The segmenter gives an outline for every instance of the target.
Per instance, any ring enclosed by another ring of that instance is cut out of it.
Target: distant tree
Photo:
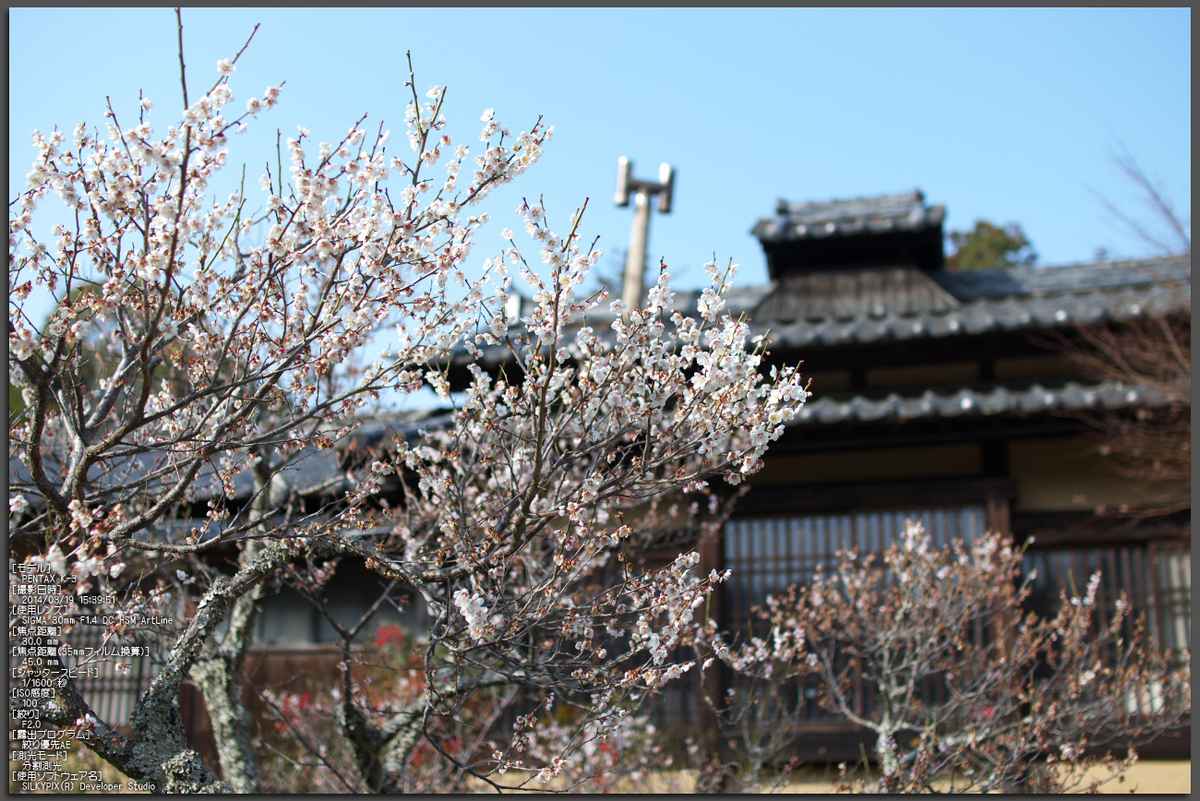
[[[1000,227],[984,220],[977,220],[972,231],[951,231],[948,236],[955,252],[947,258],[947,270],[960,271],[1009,268],[1016,266],[1029,266],[1035,264],[1038,256],[1019,225],[1014,223]]]
[[[94,385],[96,379],[103,377],[102,356],[97,347],[97,330],[89,330],[87,339],[79,338],[73,344],[73,348],[81,353],[74,363],[75,372],[84,377],[84,383]],[[32,390],[10,380],[8,384],[8,416],[11,423],[18,419],[27,407],[25,395]],[[49,316],[47,322],[62,311],[61,306],[69,306],[79,303],[85,294],[96,291],[96,284],[86,283],[71,288],[56,308]],[[54,383],[53,390],[55,401],[62,397],[62,378]]]
[[[96,386],[112,377],[120,363],[120,345],[117,322],[111,318],[102,322],[94,318],[85,326],[81,326],[69,349],[70,353],[63,361],[64,367],[51,383],[51,402],[57,405],[72,401],[81,389]],[[57,317],[70,316],[72,307],[88,306],[104,293],[102,285],[91,281],[84,281],[71,287],[49,315],[43,325],[48,325]],[[28,406],[26,396],[32,398],[32,388],[24,385],[18,376],[17,382],[10,380],[8,384],[8,416],[11,425],[19,419]],[[167,381],[177,385],[182,379],[182,374],[167,361],[156,362],[150,373],[150,382]],[[135,374],[131,380],[135,387],[140,385],[141,377]],[[40,359],[40,363],[45,367],[45,359]],[[136,387],[131,394],[137,394]]]
[[[1155,254],[1167,256],[1190,254],[1190,218],[1178,212],[1163,183],[1151,177],[1122,143],[1119,152],[1113,156],[1113,162],[1134,186],[1140,195],[1140,204],[1149,209],[1151,216],[1150,220],[1140,219],[1098,193],[1093,192],[1108,213],[1123,227],[1154,250]]]
[[[20,388],[10,383],[8,386],[8,414],[11,421],[15,415],[19,414],[25,409]]]
[[[1117,324],[1099,323],[1053,334],[1051,346],[1062,351],[1082,376],[1094,381],[1118,381],[1126,385],[1153,388],[1167,401],[1159,408],[1140,408],[1134,413],[1101,409],[1077,413],[1096,433],[1093,451],[1110,472],[1124,481],[1151,482],[1159,489],[1139,503],[1105,511],[1120,515],[1138,517],[1176,512],[1191,507],[1191,428],[1190,319],[1186,314],[1154,315]]]
[[[1093,451],[1118,479],[1154,483],[1160,491],[1138,504],[1106,510],[1109,514],[1137,517],[1175,512],[1191,508],[1191,426],[1190,315],[1185,311],[1170,315],[1154,313],[1119,323],[1099,322],[1052,334],[1047,345],[1065,354],[1081,376],[1096,381],[1117,381],[1128,385],[1153,388],[1167,400],[1161,408],[1141,408],[1133,414],[1102,409],[1078,414],[1097,433]],[[1123,145],[1113,161],[1134,186],[1141,204],[1151,211],[1150,219],[1141,219],[1101,196],[1097,197],[1113,219],[1148,245],[1160,256],[1190,258],[1190,221],[1178,211],[1161,182],[1152,179]]]

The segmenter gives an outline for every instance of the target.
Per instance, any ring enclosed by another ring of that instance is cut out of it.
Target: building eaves
[[[851,422],[911,421],[963,417],[988,417],[1002,415],[1038,414],[1050,411],[1071,411],[1116,410],[1134,407],[1159,408],[1169,404],[1169,398],[1160,388],[1146,385],[1135,386],[1113,381],[1087,385],[1071,381],[1057,386],[1037,383],[1021,388],[1000,386],[987,389],[962,388],[951,392],[927,390],[918,395],[904,395],[895,391],[877,399],[863,394],[841,399],[827,396],[808,401],[789,425],[826,425]]]
[[[1170,314],[1190,309],[1190,285],[1169,286],[1152,284],[1111,291],[1100,289],[1070,293],[1047,294],[1028,297],[979,298],[951,308],[916,314],[898,314],[890,312],[881,316],[862,314],[854,317],[785,321],[767,318],[754,318],[752,326],[756,334],[770,329],[773,343],[790,347],[831,346],[983,334],[992,332],[1039,328],[1053,328],[1135,318],[1149,313]]]

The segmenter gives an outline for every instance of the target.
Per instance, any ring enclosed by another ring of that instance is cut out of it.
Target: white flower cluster
[[[489,613],[482,596],[477,594],[472,595],[467,589],[461,588],[452,595],[454,603],[467,623],[470,637],[477,643],[482,642],[492,634],[492,628],[489,623]]]

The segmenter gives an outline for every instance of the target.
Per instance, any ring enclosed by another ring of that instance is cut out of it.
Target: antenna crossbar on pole
[[[634,308],[641,304],[644,292],[645,268],[650,216],[650,199],[657,194],[659,213],[670,213],[673,199],[674,169],[664,162],[660,167],[658,182],[639,180],[632,177],[632,163],[627,157],[619,157],[617,187],[614,199],[617,206],[629,206],[632,197],[635,209],[624,276],[623,300],[627,308]]]

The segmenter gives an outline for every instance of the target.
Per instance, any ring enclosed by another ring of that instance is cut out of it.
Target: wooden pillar
[[[1009,444],[1007,439],[999,437],[990,437],[982,440],[980,444],[984,473],[987,477],[1008,478],[1010,474]]]
[[[997,531],[1006,536],[1012,536],[1008,497],[997,494],[989,494],[986,499],[985,525],[989,531]]]

